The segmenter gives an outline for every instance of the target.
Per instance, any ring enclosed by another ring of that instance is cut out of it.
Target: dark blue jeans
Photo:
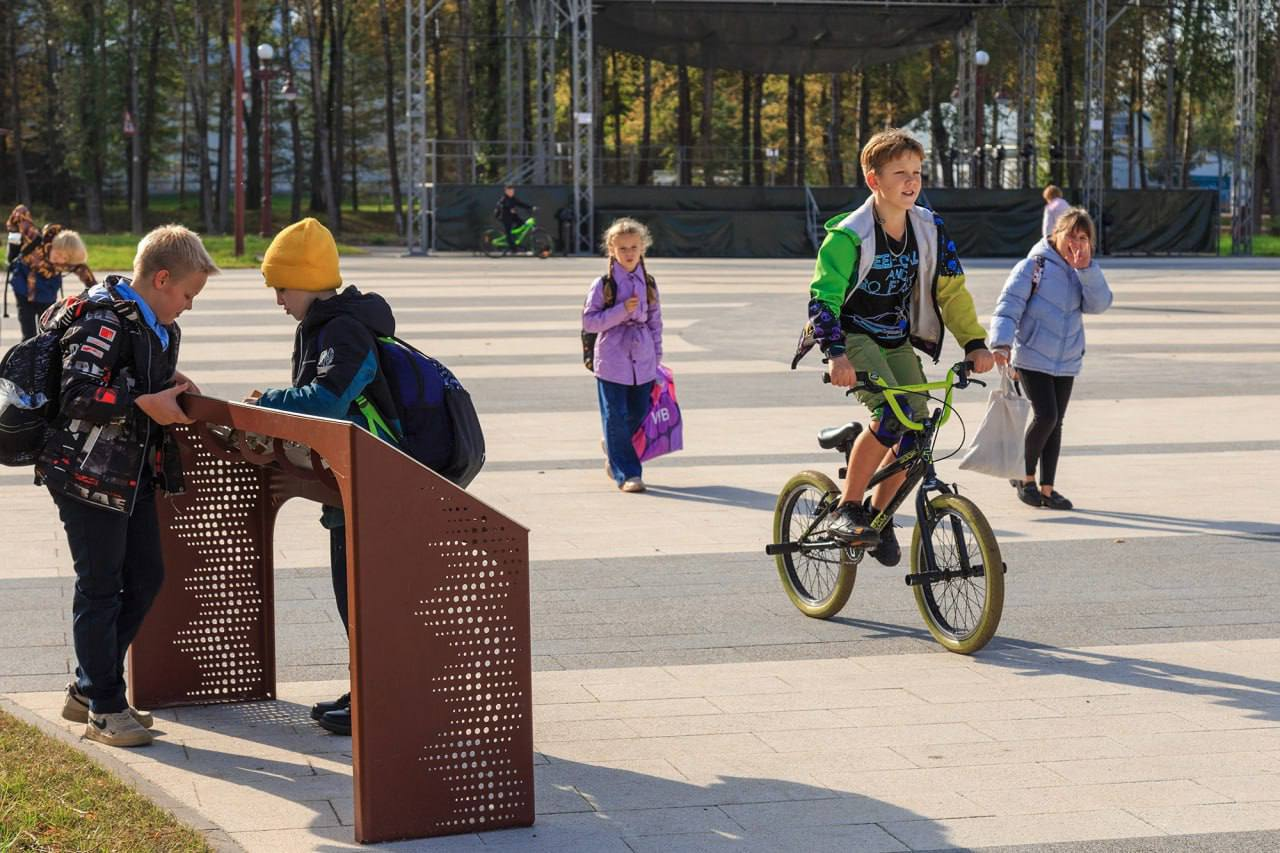
[[[604,434],[610,467],[610,472],[618,486],[628,479],[641,476],[641,465],[631,441],[631,437],[644,421],[649,409],[652,381],[638,385],[627,385],[611,382],[598,378],[598,393]]]
[[[73,642],[77,659],[77,687],[95,713],[114,713],[127,709],[124,675],[125,654],[139,630],[163,582],[164,571],[153,487],[141,487],[132,515],[95,507],[55,493],[54,497],[65,531],[76,575],[73,603]]]

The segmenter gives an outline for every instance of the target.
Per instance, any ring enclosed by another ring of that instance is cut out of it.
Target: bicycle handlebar
[[[949,368],[945,378],[940,381],[898,386],[891,386],[880,377],[869,373],[856,373],[858,383],[846,391],[846,395],[862,391],[874,393],[883,393],[886,402],[900,422],[911,430],[922,430],[924,426],[906,415],[897,398],[909,394],[946,389],[943,401],[943,413],[936,426],[940,427],[948,420],[952,410],[951,399],[953,388],[963,389],[974,383],[985,388],[986,382],[970,377],[969,373],[973,366],[972,362],[960,361]],[[824,372],[821,379],[826,385],[831,383],[831,374]]]

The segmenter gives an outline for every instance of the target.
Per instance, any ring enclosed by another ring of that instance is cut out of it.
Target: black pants
[[[23,340],[34,337],[38,331],[37,326],[39,318],[52,303],[30,302],[23,297],[18,297],[17,302],[18,317]]]
[[[347,569],[345,526],[329,528],[332,585],[338,612],[346,633],[349,637]]]
[[[73,642],[77,659],[77,686],[96,713],[118,713],[127,707],[124,677],[125,652],[138,632],[162,584],[164,573],[154,487],[141,488],[131,516],[94,506],[55,493],[53,497],[66,533],[76,575],[73,603]]]
[[[507,220],[505,219],[500,222],[506,238],[506,251],[513,252],[516,250],[516,241],[512,230],[520,223],[515,220]]]
[[[1074,376],[1057,376],[1019,368],[1018,372],[1026,395],[1032,404],[1033,418],[1025,437],[1025,468],[1027,476],[1034,476],[1039,463],[1040,485],[1052,485],[1055,481],[1056,469],[1060,453],[1062,426],[1072,391]]]

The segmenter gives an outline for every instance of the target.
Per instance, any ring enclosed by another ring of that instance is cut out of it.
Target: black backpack
[[[354,400],[375,435],[386,438],[416,460],[462,488],[466,488],[479,472],[485,462],[485,443],[477,412],[469,394],[448,368],[397,337],[377,337],[380,366],[387,380],[401,429],[396,432],[373,404],[363,394]]]
[[[61,375],[60,339],[64,329],[43,332],[12,347],[0,361],[0,465],[23,466],[33,464],[52,433],[52,422],[58,411]]]
[[[584,366],[590,372],[594,372],[594,348],[599,334],[581,329],[581,340]],[[603,284],[603,308],[607,309],[616,305],[616,283],[610,273],[605,276]],[[645,277],[648,301],[652,304],[658,304],[658,295],[655,279],[645,271]]]

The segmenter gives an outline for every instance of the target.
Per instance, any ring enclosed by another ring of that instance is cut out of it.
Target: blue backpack
[[[386,438],[416,460],[462,488],[466,488],[479,472],[485,462],[485,443],[478,416],[469,394],[448,368],[398,337],[377,337],[380,367],[386,379],[397,410],[394,415],[400,429],[395,429],[384,415],[363,394],[354,401],[374,434]]]

